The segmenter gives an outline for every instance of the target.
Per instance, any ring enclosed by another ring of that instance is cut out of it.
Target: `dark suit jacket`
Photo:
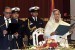
[[[17,22],[19,25],[18,33],[23,37],[24,37],[24,21],[23,21],[19,19],[18,18],[18,22]]]
[[[1,25],[0,29],[0,33],[1,37],[3,34],[3,32],[2,34],[3,30],[7,30],[5,22],[4,17],[0,17],[0,27]],[[12,19],[11,18],[11,23],[16,23],[16,20]],[[4,26],[1,26],[2,25]]]
[[[4,24],[5,23],[4,17],[0,17],[0,25],[1,27],[0,27],[0,49],[7,49],[9,46],[8,36],[5,36],[3,35],[3,30],[7,30],[6,25]],[[16,21],[14,19],[11,19],[11,23],[15,23]],[[1,25],[2,25],[2,26]]]
[[[32,31],[31,33],[28,27],[28,19],[30,24],[29,25],[32,29],[35,25],[37,29],[38,28],[41,28],[39,27],[44,28],[44,21],[42,19],[38,18],[37,17],[37,21],[33,21],[35,20],[31,17],[32,18],[28,18],[25,22],[24,24],[25,26],[25,31],[28,36],[32,35]]]
[[[18,49],[19,46],[19,48],[20,50],[23,46],[23,41],[24,33],[23,35],[24,31],[23,24],[24,22],[22,20],[18,19],[19,20],[15,23],[18,24],[18,28],[17,31],[19,34],[18,38],[16,40],[15,36],[14,39],[12,41],[12,48],[14,49]],[[17,45],[16,43],[17,40]],[[17,46],[18,43],[18,47]]]

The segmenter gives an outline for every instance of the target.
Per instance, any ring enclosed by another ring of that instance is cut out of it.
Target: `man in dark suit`
[[[21,49],[23,46],[23,40],[24,34],[23,36],[24,31],[23,28],[23,24],[24,22],[23,21],[19,19],[19,15],[20,9],[21,8],[16,7],[12,8],[12,18],[16,20],[18,22],[16,22],[19,26],[18,25],[18,30],[14,33],[14,37],[15,37],[13,40],[12,48],[13,47],[15,49]],[[16,45],[18,44],[18,46]],[[17,41],[17,44],[16,43]]]
[[[1,15],[0,20],[0,49],[10,49],[9,42],[8,33],[7,29],[9,24],[11,23],[15,23],[16,21],[15,20],[10,18],[11,14],[11,8],[9,7],[5,7],[3,14],[4,12],[4,16],[2,17]]]
[[[26,20],[25,23],[25,31],[28,37],[28,45],[33,45],[33,43],[32,40],[33,42],[32,34],[34,30],[39,28],[42,27],[43,29],[44,25],[44,21],[42,19],[38,18],[38,15],[39,7],[35,6],[30,8],[29,7],[29,11],[31,15],[31,17]]]

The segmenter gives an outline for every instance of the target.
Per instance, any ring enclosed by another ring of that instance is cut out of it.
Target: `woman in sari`
[[[45,27],[45,33],[44,36],[46,40],[46,39],[51,37],[51,38],[54,38],[56,41],[59,41],[60,44],[61,44],[61,46],[63,46],[63,47],[68,47],[68,42],[67,42],[67,35],[69,35],[68,31],[67,33],[65,33],[60,40],[60,35],[53,35],[53,37],[51,36],[52,33],[55,33],[55,32],[58,26],[60,25],[70,26],[71,25],[63,21],[61,18],[61,14],[60,11],[58,9],[54,9],[51,14],[49,21],[47,23]],[[57,37],[59,37],[58,39]],[[66,39],[66,40],[65,39]],[[61,42],[60,41],[61,41]],[[65,46],[64,46],[65,45]]]

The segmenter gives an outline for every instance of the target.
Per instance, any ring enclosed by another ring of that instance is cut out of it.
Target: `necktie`
[[[37,22],[37,18],[36,16],[36,20]]]
[[[35,17],[35,21],[37,21],[37,17]]]
[[[8,18],[7,21],[7,27],[8,29],[9,22]]]

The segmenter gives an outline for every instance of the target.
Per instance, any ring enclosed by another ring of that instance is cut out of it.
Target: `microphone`
[[[14,35],[8,35],[8,40],[11,41],[14,37]]]
[[[63,37],[58,37],[61,38]]]
[[[68,40],[62,37],[58,37],[66,40]]]

